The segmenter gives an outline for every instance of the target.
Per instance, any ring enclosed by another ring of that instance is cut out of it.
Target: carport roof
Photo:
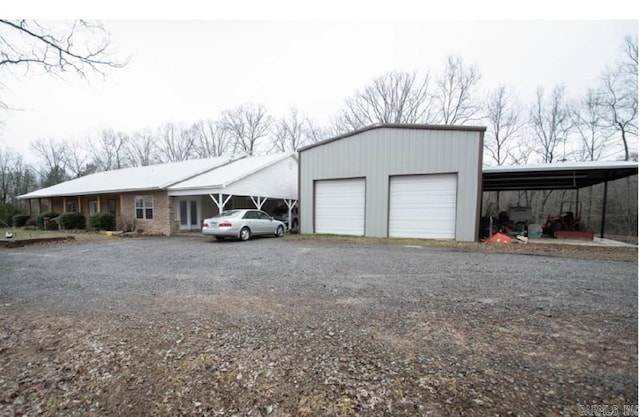
[[[592,162],[566,163],[559,163],[538,165],[501,166],[487,167],[483,169],[483,191],[533,190],[572,189],[577,189],[638,174],[638,163],[626,161],[594,161]]]
[[[186,190],[215,189],[222,189],[239,180],[255,173],[277,162],[293,155],[293,153],[285,153],[250,157],[239,160],[184,181],[179,182],[169,187],[170,191]]]

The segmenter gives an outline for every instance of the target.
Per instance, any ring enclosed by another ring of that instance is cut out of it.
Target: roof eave
[[[298,153],[326,144],[371,130],[385,128],[403,129],[424,130],[449,131],[453,130],[458,131],[464,131],[485,132],[487,127],[481,126],[466,126],[446,125],[424,124],[408,124],[386,123],[377,123],[333,137],[296,149]]]

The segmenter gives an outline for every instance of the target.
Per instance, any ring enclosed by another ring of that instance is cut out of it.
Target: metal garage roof
[[[626,161],[592,161],[594,162],[562,163],[535,165],[503,166],[487,167],[483,169],[483,191],[532,190],[577,189],[638,174],[638,163]]]

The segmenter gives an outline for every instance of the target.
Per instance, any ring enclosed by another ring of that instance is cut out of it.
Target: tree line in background
[[[481,73],[477,66],[465,63],[461,57],[449,56],[441,71],[434,75],[429,72],[389,72],[373,80],[349,97],[326,126],[318,125],[297,108],[291,108],[284,117],[273,117],[262,104],[248,103],[225,110],[215,119],[200,120],[190,124],[169,123],[135,132],[121,132],[106,128],[86,139],[42,138],[31,143],[31,148],[41,161],[36,167],[24,163],[21,154],[0,147],[0,205],[14,204],[18,195],[70,179],[101,171],[225,155],[253,155],[293,151],[304,145],[377,123],[418,123],[452,125],[486,125],[484,165],[503,165],[620,159],[637,161],[638,38],[627,37],[622,44],[618,60],[603,70],[598,84],[577,99],[568,97],[564,85],[558,85],[550,91],[538,87],[533,103],[522,103],[512,88],[501,84],[483,95],[479,88]],[[66,34],[50,38],[44,27],[24,21],[0,21],[0,28],[5,25],[32,40],[46,40],[42,48],[50,48],[39,54],[37,48],[31,47],[32,54],[6,55],[4,46],[0,58],[0,69],[25,64],[29,66],[40,65],[48,72],[74,70],[83,78],[86,71],[102,71],[104,67],[121,68],[127,64],[110,59],[105,39],[84,51],[70,50],[75,44],[64,39],[83,31],[83,35],[105,32],[99,24],[73,24]],[[565,198],[566,193],[546,191],[524,191],[516,193],[484,193],[483,206],[487,214],[495,214],[510,205],[528,205],[537,213],[545,213]],[[637,231],[637,209],[630,201],[623,209],[626,227]],[[629,179],[619,192],[629,200],[634,190]],[[17,41],[0,33],[0,47]],[[52,49],[66,60],[48,62]],[[596,201],[598,192],[587,189],[582,195]]]

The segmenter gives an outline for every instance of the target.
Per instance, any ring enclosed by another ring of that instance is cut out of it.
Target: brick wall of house
[[[128,193],[124,193],[120,195],[120,215],[121,221],[117,228],[125,230],[131,225],[133,230],[140,231],[147,234],[154,234],[171,235],[179,232],[179,226],[176,218],[174,197],[169,197],[166,191],[162,190],[160,191],[151,191]],[[153,196],[153,219],[136,219],[135,196]]]

